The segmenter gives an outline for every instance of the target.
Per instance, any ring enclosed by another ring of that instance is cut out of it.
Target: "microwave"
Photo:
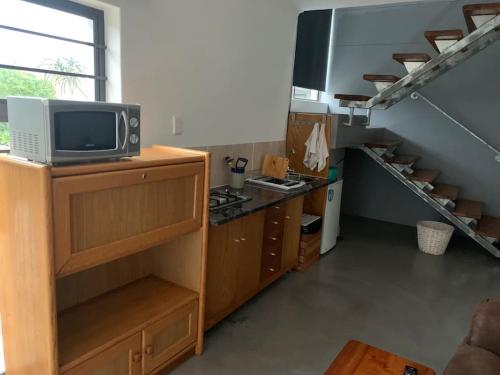
[[[140,151],[140,105],[118,104],[99,102],[87,102],[11,96],[7,98],[7,109],[10,139],[10,155],[48,164],[75,163],[114,159],[139,155]]]

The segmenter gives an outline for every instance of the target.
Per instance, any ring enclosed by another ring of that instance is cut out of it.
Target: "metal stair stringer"
[[[379,93],[375,96],[364,101],[354,100],[340,100],[340,106],[345,107],[367,109],[386,109],[397,103],[443,74],[500,39],[500,15],[497,15],[471,33],[448,48],[440,54],[408,74],[400,80]]]
[[[480,245],[494,256],[500,259],[500,250],[495,245],[491,243],[484,237],[474,231],[474,230],[444,207],[433,198],[406,177],[394,167],[388,163],[372,149],[364,145],[351,147],[353,148],[363,150],[367,155],[383,168],[393,175],[397,179],[439,213]]]

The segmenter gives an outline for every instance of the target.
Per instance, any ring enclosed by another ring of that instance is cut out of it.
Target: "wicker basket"
[[[454,231],[454,227],[445,223],[430,221],[421,221],[417,223],[418,245],[420,250],[425,253],[435,255],[443,255],[445,252]]]

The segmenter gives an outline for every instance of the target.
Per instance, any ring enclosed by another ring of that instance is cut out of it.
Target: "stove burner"
[[[232,193],[227,189],[224,192],[220,191],[211,191],[209,199],[209,209],[212,210],[223,208],[231,206],[245,202],[251,200],[252,198],[247,196],[239,195]]]

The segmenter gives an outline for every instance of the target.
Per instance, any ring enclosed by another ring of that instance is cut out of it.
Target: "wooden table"
[[[358,341],[349,341],[325,373],[325,375],[403,375],[405,366],[412,366],[418,370],[418,375],[436,375],[435,371],[425,366],[371,346]]]

